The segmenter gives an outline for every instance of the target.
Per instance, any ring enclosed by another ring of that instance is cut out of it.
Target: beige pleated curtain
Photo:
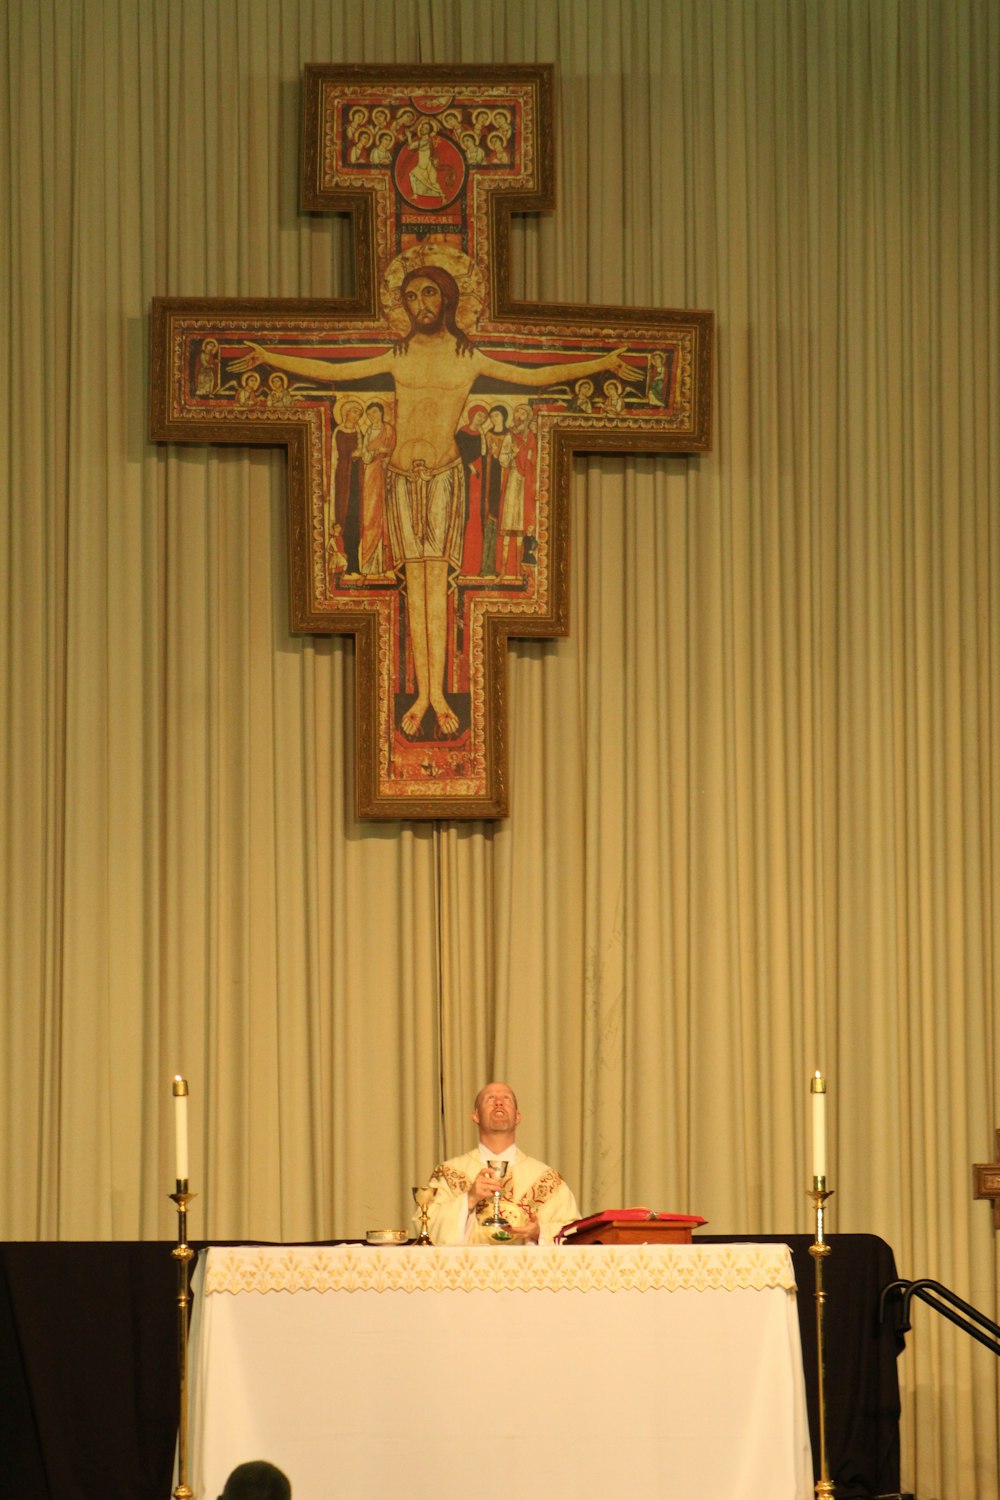
[[[971,1163],[989,1159],[1000,1118],[1000,634],[1000,5],[994,0],[401,0],[6,0],[0,7],[0,311],[4,601],[0,614],[0,835],[4,890],[0,960],[1,1233],[10,1238],[168,1238],[174,1233],[170,1078],[190,1078],[194,1237],[324,1238],[402,1222],[435,1160],[471,1142],[471,1095],[492,1074],[518,1088],[524,1145],[561,1166],[586,1209],[629,1202],[704,1213],[718,1233],[808,1230],[808,1077],[819,1066],[830,1077],[832,1228],[882,1234],[905,1275],[937,1277],[997,1317],[999,1260],[989,1205],[971,1200]],[[153,446],[147,439],[148,309],[153,294],[328,296],[351,289],[350,231],[297,208],[299,79],[307,61],[556,62],[558,212],[515,230],[515,291],[527,298],[713,308],[718,328],[715,443],[709,456],[578,460],[574,484],[571,638],[510,650],[511,817],[499,824],[361,825],[353,817],[353,655],[350,643],[289,633],[284,461],[278,453]],[[921,1312],[904,1357],[904,1481],[925,1499],[988,1500],[998,1495],[998,1362]]]

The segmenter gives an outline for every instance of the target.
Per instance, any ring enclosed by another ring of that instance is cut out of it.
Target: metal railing
[[[898,1327],[900,1332],[905,1334],[911,1330],[910,1308],[913,1298],[918,1297],[1000,1358],[1000,1326],[938,1282],[931,1279],[909,1280],[901,1279],[889,1283],[882,1290],[879,1300],[879,1324],[884,1323],[887,1301],[891,1295],[900,1295],[902,1303],[901,1317]]]

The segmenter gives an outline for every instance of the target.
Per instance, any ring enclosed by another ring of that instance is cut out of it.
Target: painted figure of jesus
[[[610,371],[626,380],[637,380],[640,372],[627,364],[622,348],[592,359],[523,366],[495,358],[475,347],[456,321],[460,290],[452,273],[434,264],[408,270],[399,288],[409,323],[408,334],[381,354],[355,360],[338,361],[286,355],[250,342],[249,353],[233,363],[233,369],[244,372],[262,364],[332,384],[390,375],[395,385],[395,440],[386,470],[386,512],[394,562],[404,573],[417,694],[402,716],[400,728],[409,739],[419,738],[428,709],[434,715],[434,735],[447,738],[459,732],[459,721],[445,694],[448,586],[461,567],[465,516],[465,473],[455,435],[474,382],[481,377],[535,389]]]

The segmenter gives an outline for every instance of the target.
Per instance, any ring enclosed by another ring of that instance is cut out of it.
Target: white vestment
[[[580,1216],[574,1195],[557,1172],[541,1161],[529,1157],[519,1148],[503,1182],[500,1213],[514,1227],[525,1225],[531,1213],[538,1219],[540,1244],[552,1243],[560,1229]],[[429,1234],[436,1245],[487,1244],[496,1243],[481,1221],[489,1217],[493,1209],[493,1199],[480,1207],[477,1214],[470,1214],[467,1195],[485,1163],[479,1147],[436,1167],[430,1181],[436,1193],[428,1209]]]

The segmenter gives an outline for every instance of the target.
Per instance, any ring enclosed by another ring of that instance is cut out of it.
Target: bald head
[[[521,1117],[513,1090],[504,1082],[490,1082],[477,1093],[472,1119],[478,1126],[481,1140],[490,1150],[501,1151],[514,1142],[516,1129]]]
[[[517,1109],[517,1102],[515,1094],[508,1084],[500,1082],[494,1082],[483,1086],[477,1094],[474,1103],[474,1112],[478,1113],[485,1098],[490,1091],[503,1090],[508,1094],[513,1102],[515,1110]]]

